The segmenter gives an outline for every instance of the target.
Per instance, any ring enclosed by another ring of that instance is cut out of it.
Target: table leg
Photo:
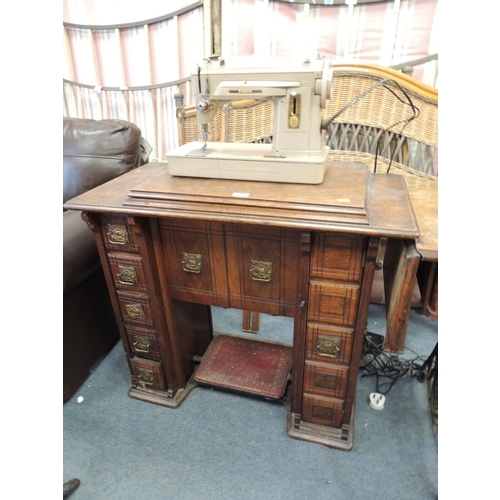
[[[398,240],[388,239],[384,259],[384,281],[386,312],[386,334],[384,350],[390,352],[403,353],[410,311],[412,295],[416,280],[417,271],[420,260],[420,255],[417,251],[414,242],[410,240]]]
[[[258,333],[260,329],[260,313],[257,312],[244,310],[243,312],[242,327],[242,332],[254,333]]]

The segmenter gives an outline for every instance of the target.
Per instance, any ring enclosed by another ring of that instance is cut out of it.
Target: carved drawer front
[[[308,361],[306,361],[305,368],[304,390],[309,393],[341,399],[345,399],[347,385],[348,373],[348,368],[344,367]]]
[[[102,219],[101,229],[103,234],[103,239],[107,248],[112,250],[137,253],[139,251],[139,247],[135,235],[127,223],[126,218],[122,216],[104,216]]]
[[[118,298],[123,320],[125,324],[140,326],[154,327],[154,321],[150,301],[148,295],[143,294],[125,293],[127,292],[117,291]]]
[[[332,427],[341,427],[343,422],[343,417],[344,401],[322,396],[308,394],[304,394],[302,414],[302,418],[305,422]]]
[[[136,356],[156,360],[161,360],[158,342],[155,329],[153,330],[126,325],[125,327],[131,350]]]
[[[146,281],[142,265],[142,259],[139,255],[116,253],[109,253],[108,257],[116,289],[130,290],[136,292],[146,292],[147,290]]]
[[[255,310],[276,315],[293,316],[297,289],[299,249],[299,235],[298,231],[261,226],[247,226],[236,224],[225,224],[227,260],[227,267],[231,307],[246,310]]]
[[[363,249],[364,239],[360,237],[355,237],[341,236],[329,234],[315,233],[315,242],[311,258],[311,277],[324,279],[344,281],[359,282],[361,278],[363,255]]]
[[[162,365],[161,362],[143,359],[134,356],[131,360],[132,371],[136,386],[147,389],[166,390],[166,383]]]
[[[353,330],[348,328],[337,328],[332,326],[310,323],[307,327],[307,348],[306,359],[332,363],[349,365],[351,357]]]
[[[217,305],[224,307],[229,307],[226,263],[224,245],[224,240],[222,224],[199,221],[185,220],[159,219],[159,225],[168,284],[171,298],[185,301]]]
[[[356,317],[360,287],[357,285],[347,285],[327,283],[326,282],[310,281],[309,296],[308,321],[330,323],[339,325],[354,326]]]

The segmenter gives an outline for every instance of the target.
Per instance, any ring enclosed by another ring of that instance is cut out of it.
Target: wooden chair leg
[[[244,310],[243,312],[242,327],[242,331],[250,333],[258,333],[260,329],[260,313],[252,311],[248,311]]]

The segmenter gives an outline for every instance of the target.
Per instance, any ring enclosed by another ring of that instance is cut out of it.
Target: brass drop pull
[[[154,376],[153,372],[148,370],[147,370],[142,369],[138,370],[138,378],[141,383],[147,385],[152,385],[154,381]]]
[[[338,357],[340,353],[341,340],[337,338],[318,337],[317,344],[317,351],[319,355],[331,357]]]
[[[272,262],[268,262],[251,260],[250,273],[251,271],[251,279],[259,281],[264,281],[268,282],[271,281],[273,270],[273,266]]]
[[[118,265],[118,273],[117,275],[119,283],[127,285],[136,285],[138,282],[137,274],[134,266],[126,266]]]
[[[183,270],[187,272],[198,273],[202,272],[202,257],[200,254],[184,253],[183,254],[183,258],[182,262]]]
[[[136,352],[149,353],[151,344],[150,340],[146,338],[142,337],[134,337],[135,341],[133,344],[134,348]]]
[[[116,224],[108,224],[108,232],[107,230],[108,241],[113,244],[124,245],[130,243],[128,231],[126,225]]]
[[[146,318],[144,311],[141,305],[139,304],[126,304],[125,307],[129,318],[136,320],[145,320]]]

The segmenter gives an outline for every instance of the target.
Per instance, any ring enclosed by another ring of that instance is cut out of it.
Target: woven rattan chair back
[[[272,143],[273,123],[273,102],[264,98],[263,100],[242,100],[223,103],[215,118],[208,126],[208,141],[217,142],[241,142],[245,143],[258,142]],[[179,129],[179,141],[180,145],[193,141],[202,141],[201,128],[198,122],[194,106],[183,106],[183,95],[177,94],[176,99],[176,113]]]
[[[221,108],[224,123],[222,141],[227,142],[254,143],[259,142],[268,143],[272,143],[274,110],[272,101],[268,99],[260,100],[245,100],[225,102]]]
[[[322,112],[323,119],[334,117],[326,128],[325,141],[330,148],[329,159],[344,161],[360,161],[366,164],[370,170],[379,173],[398,173],[405,176],[412,175],[437,180],[438,114],[438,96],[437,89],[425,85],[413,78],[401,72],[373,64],[352,64],[332,65],[334,71],[330,98]]]

